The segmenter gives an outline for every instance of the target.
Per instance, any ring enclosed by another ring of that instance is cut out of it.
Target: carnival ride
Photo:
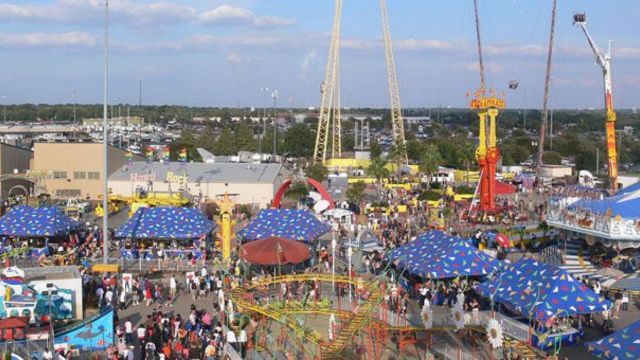
[[[166,193],[153,192],[149,193],[143,192],[137,192],[134,196],[109,195],[108,200],[108,205],[109,213],[116,213],[123,209],[125,206],[129,206],[128,216],[130,217],[135,213],[137,209],[146,207],[167,206],[172,206],[179,207],[191,205],[191,199],[180,192]],[[96,216],[100,217],[104,216],[104,211],[101,205],[99,203],[95,209]],[[103,198],[100,194],[99,199]]]
[[[483,335],[492,316],[486,313],[480,321],[461,326],[462,312],[457,322],[453,320],[450,309],[441,307],[435,315],[436,320],[429,320],[429,326],[424,314],[418,319],[410,321],[397,311],[390,310],[384,296],[387,285],[386,281],[367,281],[361,278],[323,273],[308,273],[304,274],[267,277],[231,290],[231,300],[241,313],[253,315],[259,323],[253,350],[272,354],[295,351],[310,359],[329,359],[350,358],[355,353],[366,354],[366,358],[380,358],[394,339],[400,353],[412,345],[425,344],[428,352],[433,343],[432,335],[436,334],[458,336],[457,329],[466,331]],[[302,300],[290,300],[281,293],[284,284],[295,284],[307,283],[322,295],[323,301],[316,301],[306,294]],[[537,355],[534,349],[521,341],[506,338],[502,346],[532,359]],[[274,331],[266,322],[273,321],[281,325],[280,334],[274,344],[269,343],[270,335],[260,330],[268,328]],[[321,317],[328,318],[328,336],[323,336],[316,320]],[[345,295],[349,291],[353,291],[353,297]],[[478,347],[473,351],[485,351]],[[285,300],[274,299],[280,296]]]
[[[495,96],[495,92],[491,89],[489,98],[487,97],[480,28],[480,22],[478,12],[478,5],[477,0],[474,0],[475,19],[477,40],[477,44],[480,72],[480,88],[475,92],[474,97],[470,103],[470,108],[478,112],[479,122],[479,144],[476,150],[476,158],[480,171],[480,178],[478,186],[479,190],[479,203],[478,210],[482,213],[495,213],[497,210],[495,201],[496,195],[496,166],[501,156],[500,151],[497,146],[497,141],[496,128],[499,109],[505,109],[505,100]]]
[[[321,99],[318,125],[313,158],[314,162],[325,165],[328,159],[339,159],[342,155],[341,131],[340,76],[340,44],[341,34],[342,0],[336,0],[330,46],[324,80],[321,85]],[[406,141],[404,131],[404,123],[400,99],[400,94],[394,57],[390,30],[387,0],[379,0],[383,37],[390,102],[393,142],[396,148],[397,162],[407,164]],[[327,154],[329,147],[332,153]]]

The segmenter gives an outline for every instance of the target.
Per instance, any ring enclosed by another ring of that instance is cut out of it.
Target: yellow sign
[[[488,98],[477,98],[472,100],[470,104],[470,109],[483,109],[492,108],[505,109],[506,105],[504,100],[494,97],[490,97]]]
[[[186,184],[188,181],[188,175],[186,174],[181,175],[175,174],[172,172],[167,172],[166,179],[164,179],[168,182],[173,182],[181,184]]]

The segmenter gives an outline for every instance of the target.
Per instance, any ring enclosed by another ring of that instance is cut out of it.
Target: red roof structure
[[[244,244],[241,248],[240,257],[250,263],[262,265],[276,265],[297,264],[307,259],[311,256],[309,249],[304,243],[298,241],[277,237],[268,237],[270,238],[261,239]]]

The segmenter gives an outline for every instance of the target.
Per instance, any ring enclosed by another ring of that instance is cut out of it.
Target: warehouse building
[[[30,171],[30,176],[38,179],[36,187],[40,192],[45,192],[56,198],[84,198],[95,200],[103,193],[104,165],[104,147],[102,143],[56,143],[40,142],[34,144],[34,156],[33,165]],[[108,146],[108,176],[128,162],[127,151],[113,146]],[[136,160],[143,158],[133,154]]]
[[[280,164],[273,163],[267,164],[219,163],[192,163],[132,162],[121,167],[109,177],[109,186],[113,195],[131,196],[141,189],[148,192],[167,193],[176,193],[182,191],[201,199],[213,199],[227,191],[231,194],[235,194],[234,201],[239,204],[249,204],[265,208],[272,200],[278,188],[289,176],[288,171]]]

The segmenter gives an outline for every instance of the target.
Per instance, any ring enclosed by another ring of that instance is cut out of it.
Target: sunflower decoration
[[[491,319],[487,324],[486,329],[488,340],[492,347],[495,349],[499,348],[503,346],[503,331],[501,326],[499,322],[495,319]]]
[[[464,312],[461,304],[456,304],[451,310],[451,315],[455,326],[457,330],[464,328]]]
[[[425,306],[422,310],[421,315],[422,320],[425,328],[426,329],[428,330],[432,328],[433,322],[433,313],[430,307],[429,306]]]

